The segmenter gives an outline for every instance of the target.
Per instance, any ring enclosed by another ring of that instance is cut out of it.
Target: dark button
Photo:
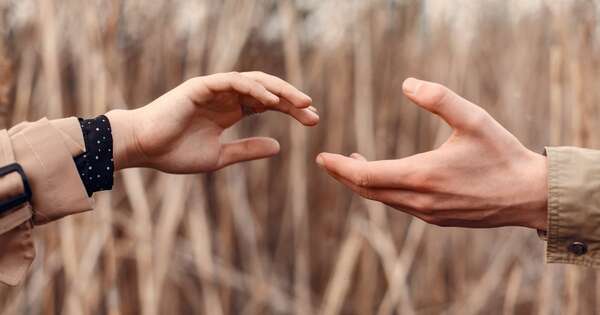
[[[587,246],[585,243],[579,242],[573,242],[567,247],[568,251],[576,255],[576,256],[580,256],[586,254],[587,252]]]

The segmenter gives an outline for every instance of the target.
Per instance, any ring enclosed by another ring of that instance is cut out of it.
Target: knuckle
[[[422,171],[417,174],[413,175],[413,179],[412,180],[417,188],[423,190],[428,191],[432,191],[436,189],[438,185],[437,182],[437,177],[434,172],[428,171]]]
[[[267,74],[262,71],[255,70],[255,71],[248,72],[251,74],[251,75],[261,77],[261,76],[265,76]]]
[[[469,129],[473,129],[475,130],[483,128],[487,126],[492,118],[491,117],[485,110],[479,107],[478,108],[478,109],[473,111],[469,118],[465,122],[465,128]]]
[[[229,73],[224,73],[220,72],[222,73],[217,73],[209,75],[208,77],[223,79],[228,77],[231,74]]]
[[[225,79],[233,82],[234,81],[238,81],[243,77],[238,73],[240,72],[231,71],[233,72],[226,73],[224,76]]]
[[[355,179],[355,183],[357,186],[365,188],[370,186],[371,181],[369,171],[363,170],[359,172],[358,172]]]
[[[188,89],[192,91],[195,91],[200,88],[204,87],[208,87],[209,85],[207,81],[210,78],[204,77],[193,77],[184,81],[180,86],[184,89]]]
[[[204,78],[202,77],[201,77],[198,76],[187,79],[184,83],[184,84],[189,85],[196,85],[204,82]]]
[[[188,80],[191,81],[200,82],[200,81],[208,83],[211,83],[224,82],[228,81],[230,77],[227,73],[215,73],[217,74],[212,74],[207,76],[195,77]]]

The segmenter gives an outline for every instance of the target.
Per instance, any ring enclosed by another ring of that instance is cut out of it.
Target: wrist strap
[[[0,130],[0,165],[5,165],[0,168],[0,191],[2,194],[0,197],[0,235],[9,231],[28,220],[32,217],[32,210],[28,203],[31,199],[32,194],[28,179],[23,169],[15,160],[14,154],[12,150],[12,145],[7,130]]]

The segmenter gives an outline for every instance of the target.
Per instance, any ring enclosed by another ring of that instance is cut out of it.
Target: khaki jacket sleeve
[[[92,209],[92,200],[88,197],[72,157],[85,152],[85,146],[78,120],[72,117],[63,119],[53,120],[42,119],[36,122],[24,122],[8,130],[0,130],[0,167],[16,162],[22,167],[30,184],[32,196],[30,202],[0,214],[0,282],[11,285],[16,285],[23,279],[35,256],[35,252],[32,235],[34,226],[52,221],[68,215]],[[0,178],[0,201],[13,197],[23,192],[24,187],[20,175],[16,173],[11,173]]]
[[[552,263],[568,263],[592,267],[600,267],[600,151],[571,147],[547,147],[546,152],[548,159],[548,186],[549,190],[548,203],[548,222],[546,256],[547,262]]]

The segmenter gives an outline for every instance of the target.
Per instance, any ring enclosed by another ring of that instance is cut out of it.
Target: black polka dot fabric
[[[93,192],[112,189],[113,183],[114,164],[113,159],[113,143],[110,122],[106,116],[102,115],[92,119],[85,119],[79,118],[79,120],[85,142],[86,152],[74,158],[78,171],[86,189],[88,196],[92,196]]]

